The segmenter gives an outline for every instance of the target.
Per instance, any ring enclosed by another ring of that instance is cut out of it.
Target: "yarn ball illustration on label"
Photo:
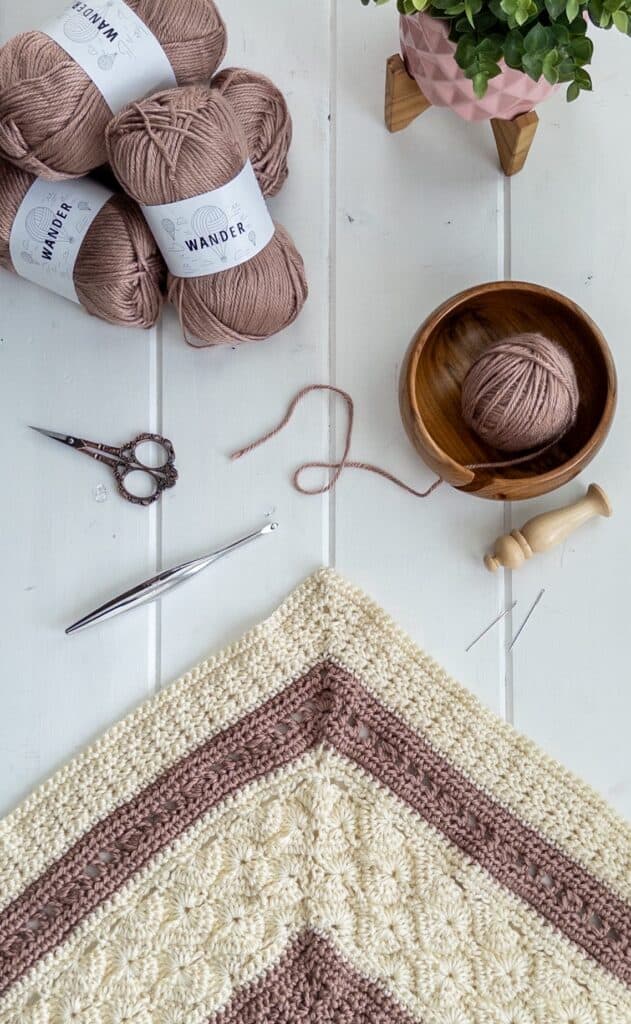
[[[26,218],[26,229],[31,238],[36,242],[45,243],[55,213],[50,208],[39,206],[30,211]]]
[[[117,54],[102,54],[98,59],[98,65],[101,70],[107,71],[112,69],[116,60]]]
[[[68,18],[64,24],[63,30],[66,37],[73,42],[80,43],[87,43],[95,39],[98,34],[99,30],[95,25],[91,24],[81,17],[72,16]]]
[[[44,27],[43,31],[67,52],[89,77],[99,90],[113,113],[117,112],[133,100],[164,88],[172,88],[177,84],[175,74],[168,58],[159,41],[132,8],[122,0],[95,0],[91,3],[80,0],[71,0],[63,14]]]

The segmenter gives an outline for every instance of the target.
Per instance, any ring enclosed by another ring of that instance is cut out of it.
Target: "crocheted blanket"
[[[143,706],[47,783],[0,825],[0,1024],[218,1024],[334,1022],[375,1024],[628,1024],[631,1020],[631,831],[598,796],[488,712],[412,644],[378,608],[328,570],[307,581],[268,621]]]

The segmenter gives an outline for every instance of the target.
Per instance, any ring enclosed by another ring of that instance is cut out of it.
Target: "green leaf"
[[[559,76],[559,82],[572,82],[574,78],[576,67],[573,61],[566,59],[567,60],[562,60],[557,69]]]
[[[475,44],[470,36],[463,36],[458,43],[456,50],[455,57],[459,67],[465,70],[470,67],[475,59],[476,51]]]
[[[546,67],[544,62],[543,75],[545,79],[550,85],[554,86],[559,83],[559,75],[558,71],[556,67]]]
[[[519,25],[525,24],[531,18],[537,15],[538,11],[537,4],[532,0],[501,0],[501,8],[508,17],[509,25],[513,22]]]
[[[580,88],[576,82],[572,82],[569,86],[567,92],[567,98],[568,102],[572,102],[578,98],[580,94]]]
[[[545,0],[545,7],[552,20],[554,21],[566,10],[566,0]]]
[[[473,87],[475,95],[478,99],[482,99],[486,93],[488,85],[488,80],[486,74],[479,72],[473,76]]]
[[[575,75],[575,81],[579,86],[581,90],[590,91],[592,90],[592,81],[589,73],[582,68],[577,68]]]
[[[613,22],[616,28],[622,33],[627,34],[629,30],[629,17],[624,11],[618,10],[613,15]]]
[[[591,61],[593,53],[593,44],[590,38],[585,36],[583,37],[576,37],[572,39],[569,45],[569,51],[577,63],[581,64],[585,64]]]
[[[524,70],[534,81],[538,81],[541,77],[543,69],[543,62],[541,56],[525,53],[522,61]]]
[[[551,26],[554,37],[555,43],[557,45],[565,46],[569,44],[570,38],[570,33],[568,27],[559,22],[556,22]]]
[[[483,0],[465,0],[465,13],[468,21],[472,28],[476,28],[475,20],[482,8]]]
[[[552,85],[556,85],[559,80],[558,66],[560,61],[560,55],[556,49],[549,52],[544,58],[542,68],[543,74],[546,80]]]
[[[477,70],[485,75],[489,79],[495,77],[500,70],[498,65],[492,61],[486,60],[480,60],[478,63]]]
[[[567,0],[565,11],[567,19],[570,24],[578,17],[579,11],[579,0]]]
[[[502,47],[496,38],[492,37],[487,37],[480,42],[476,48],[477,55],[487,56],[495,60],[499,59],[502,54]]]
[[[508,33],[504,45],[504,57],[507,65],[511,68],[521,70],[522,64],[522,58],[524,51],[524,39],[522,33],[516,29]]]
[[[490,13],[494,15],[497,20],[501,22],[507,22],[509,17],[500,0],[490,0],[488,7]]]
[[[545,51],[549,43],[549,39],[548,32],[544,26],[540,23],[536,23],[528,32],[525,37],[524,44],[526,53],[531,54],[540,53]]]

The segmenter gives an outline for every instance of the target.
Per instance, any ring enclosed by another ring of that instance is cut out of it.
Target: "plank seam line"
[[[329,99],[328,122],[329,150],[328,200],[329,204],[329,315],[328,370],[329,383],[336,385],[336,346],[337,330],[336,311],[337,280],[337,129],[338,73],[337,49],[338,29],[336,0],[329,0]],[[326,503],[328,527],[328,547],[327,558],[329,566],[336,567],[336,549],[337,488],[333,488],[326,497]],[[335,461],[337,444],[337,423],[335,395],[331,394],[329,398],[328,417],[328,440],[329,462]]]

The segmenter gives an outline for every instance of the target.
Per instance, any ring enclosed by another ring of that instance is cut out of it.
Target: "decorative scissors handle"
[[[117,460],[113,467],[120,493],[127,501],[146,507],[157,501],[163,491],[174,486],[178,478],[178,473],[175,467],[175,452],[172,444],[167,438],[151,433],[143,433],[121,449],[115,449],[99,445],[94,447],[113,455]],[[146,496],[139,496],[130,491],[126,485],[126,480],[129,475],[140,471],[151,479],[153,486],[153,492]],[[138,448],[145,443],[152,443],[162,448],[165,454],[164,462],[156,466],[148,466],[138,455]]]
[[[151,433],[143,433],[123,447],[116,447],[37,427],[31,428],[36,431],[110,467],[114,473],[121,496],[132,503],[143,506],[149,506],[159,498],[164,490],[174,486],[178,478],[178,473],[175,467],[175,453],[172,443],[165,437]],[[152,492],[146,496],[135,494],[128,487],[126,482],[131,473],[142,473],[151,480]],[[145,443],[152,443],[164,451],[164,461],[158,465],[149,465],[140,458],[138,450]]]

